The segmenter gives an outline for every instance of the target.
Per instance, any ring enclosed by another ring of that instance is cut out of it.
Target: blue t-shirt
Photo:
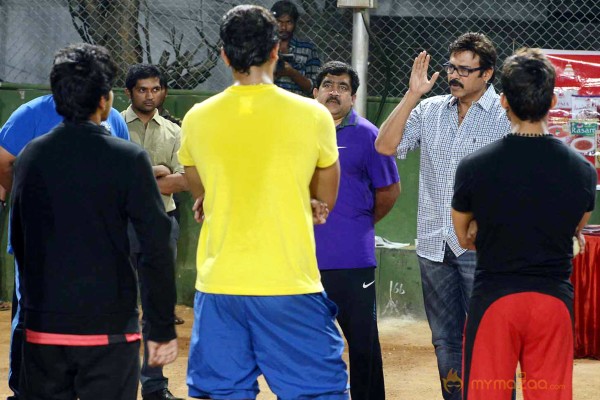
[[[0,131],[0,146],[2,147],[12,155],[16,157],[27,144],[32,140],[47,133],[63,121],[63,117],[56,112],[53,96],[49,94],[34,99],[22,105],[13,112]],[[113,136],[129,140],[129,134],[127,126],[124,120],[120,114],[116,109],[112,108],[106,121],[101,123]],[[8,252],[12,253],[9,239]]]
[[[0,131],[0,145],[12,155],[16,157],[25,146],[33,139],[47,133],[64,120],[56,111],[53,96],[50,94],[39,97],[20,106],[9,118]],[[101,124],[114,136],[129,140],[129,134],[126,123],[118,111],[112,107],[108,119]]]
[[[320,270],[376,267],[374,218],[375,196],[376,190],[399,182],[399,176],[394,157],[381,155],[375,150],[374,143],[379,130],[370,122],[357,114],[355,110],[351,110],[347,117],[336,127],[341,173],[338,197],[334,208],[328,217],[326,224],[315,226],[315,237],[318,266]]]

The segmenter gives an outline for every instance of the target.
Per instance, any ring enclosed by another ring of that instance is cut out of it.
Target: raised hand
[[[435,72],[429,80],[427,76],[429,64],[431,56],[425,51],[422,51],[415,59],[413,65],[409,82],[409,91],[410,91],[416,94],[420,97],[430,91],[441,73]]]

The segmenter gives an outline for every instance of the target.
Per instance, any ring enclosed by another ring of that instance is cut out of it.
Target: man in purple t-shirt
[[[383,400],[385,396],[381,351],[379,343],[375,307],[375,287],[374,272],[376,265],[374,241],[374,225],[391,210],[400,192],[399,177],[394,157],[377,154],[374,144],[378,131],[376,127],[352,109],[359,83],[359,79],[355,70],[345,63],[335,61],[324,64],[317,77],[313,96],[329,109],[336,125],[338,146],[340,155],[341,177],[338,198],[335,209],[330,213],[326,224],[315,227],[317,258],[323,284],[328,295],[339,307],[338,321],[349,345],[351,395],[353,399]]]

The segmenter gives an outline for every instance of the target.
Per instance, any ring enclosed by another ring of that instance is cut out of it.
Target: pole
[[[359,115],[366,117],[367,93],[367,78],[368,66],[369,44],[369,38],[362,18],[364,17],[366,22],[369,23],[369,13],[368,9],[353,9],[353,26],[352,49],[352,67],[356,70],[360,80],[360,85],[356,94],[356,99],[354,107]]]

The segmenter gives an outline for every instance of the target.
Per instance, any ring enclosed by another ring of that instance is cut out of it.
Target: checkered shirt
[[[311,80],[313,88],[314,87],[317,74],[321,66],[321,62],[316,47],[313,43],[292,38],[289,43],[288,52],[294,55],[294,60],[291,64],[293,68],[300,72],[304,76]],[[303,92],[301,88],[289,77],[286,76],[275,79],[275,84],[280,87],[287,90],[300,95],[306,96],[308,94]]]
[[[408,151],[421,147],[419,186],[419,199],[417,221],[418,255],[436,262],[442,262],[444,257],[444,249],[446,242],[457,257],[467,251],[460,247],[451,219],[451,203],[456,169],[459,162],[463,157],[499,139],[509,132],[510,124],[493,86],[491,84],[482,97],[470,107],[462,123],[458,125],[458,100],[451,95],[437,96],[421,101],[411,113],[407,122],[402,140],[397,150],[398,158],[405,159]]]

